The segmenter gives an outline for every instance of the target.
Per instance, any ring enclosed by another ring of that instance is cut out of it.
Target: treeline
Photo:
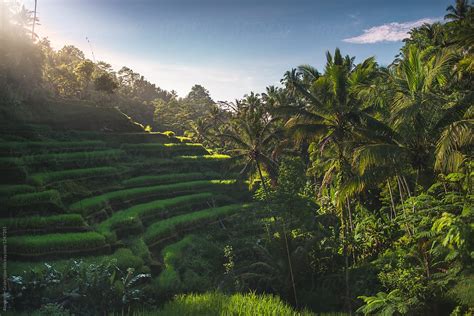
[[[307,306],[316,311],[354,310],[364,314],[457,315],[472,314],[474,305],[473,242],[474,217],[472,196],[474,128],[474,10],[468,1],[458,1],[447,9],[446,21],[414,28],[392,64],[382,68],[373,57],[356,64],[354,57],[343,55],[339,49],[328,53],[325,68],[320,70],[305,64],[285,73],[281,87],[268,87],[265,93],[248,95],[234,103],[228,104],[228,110],[203,118],[195,130],[195,139],[233,156],[242,175],[248,176],[257,189],[256,195],[266,206],[264,215],[273,219],[264,223],[268,234],[254,241],[252,251],[233,255],[232,276],[238,290],[252,290],[277,293],[298,306]]]
[[[49,40],[31,33],[34,16],[33,12],[22,6],[14,4],[2,4],[5,13],[0,31],[0,103],[5,106],[12,106],[23,103],[36,104],[48,99],[83,100],[101,107],[117,107],[136,121],[155,130],[174,130],[182,133],[186,130],[191,130],[190,121],[197,119],[201,114],[211,111],[215,106],[215,102],[211,99],[207,90],[199,85],[195,85],[186,97],[180,99],[175,91],[167,91],[146,80],[144,76],[125,66],[116,72],[108,62],[101,61],[95,62],[86,57],[83,51],[72,45],[67,45],[58,50],[52,48]]]

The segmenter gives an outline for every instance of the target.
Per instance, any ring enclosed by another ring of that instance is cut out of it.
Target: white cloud
[[[357,44],[369,44],[381,42],[394,42],[401,41],[409,36],[408,33],[411,29],[418,27],[426,23],[430,24],[436,22],[440,20],[439,18],[425,18],[414,21],[404,22],[402,23],[394,22],[372,27],[363,31],[363,34],[353,37],[342,40],[345,42]]]

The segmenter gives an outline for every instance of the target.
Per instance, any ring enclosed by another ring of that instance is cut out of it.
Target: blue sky
[[[325,60],[325,52],[339,47],[344,54],[356,56],[359,61],[370,56],[376,56],[379,63],[385,65],[391,62],[401,45],[407,30],[426,21],[430,22],[442,18],[451,0],[338,0],[315,0],[311,1],[299,0],[154,0],[38,0],[38,13],[41,25],[38,29],[39,35],[49,37],[54,47],[59,48],[65,44],[72,44],[82,49],[88,57],[92,58],[86,37],[90,39],[96,58],[111,63],[116,70],[125,65],[140,73],[152,82],[165,89],[178,91],[180,96],[184,96],[194,84],[201,84],[208,89],[215,100],[232,100],[252,91],[263,92],[267,85],[278,84],[284,72],[301,64],[310,64],[321,69]],[[24,0],[27,7],[32,8],[34,0]]]

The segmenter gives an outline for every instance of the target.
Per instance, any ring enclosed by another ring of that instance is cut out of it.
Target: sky
[[[200,84],[209,90],[212,98],[217,101],[232,101],[252,91],[262,93],[268,85],[278,85],[285,71],[303,64],[310,64],[322,70],[325,62],[325,52],[339,47],[344,55],[356,56],[356,62],[374,55],[381,65],[388,65],[397,53],[410,29],[426,22],[441,20],[446,8],[453,0],[258,0],[38,0],[37,10],[41,25],[36,29],[40,37],[48,37],[56,49],[68,43],[77,46],[92,60],[92,50],[96,60],[107,61],[117,70],[123,66],[127,66],[161,88],[175,91],[184,98],[194,84]],[[24,4],[31,10],[34,6],[34,0],[23,0]]]

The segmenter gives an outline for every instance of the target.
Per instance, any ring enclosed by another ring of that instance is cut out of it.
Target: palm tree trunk
[[[34,15],[33,23],[32,28],[32,40],[34,40],[34,35],[36,19],[37,9],[37,0],[35,0]]]
[[[396,216],[396,212],[395,205],[394,201],[393,194],[390,183],[390,181],[391,180],[387,179],[387,183],[389,191],[389,193],[391,201],[391,207],[393,214],[392,221]]]
[[[285,222],[283,220],[283,224],[282,224],[285,242],[287,256],[289,267],[293,291],[295,303],[296,306],[298,306],[297,294],[296,289],[294,278],[294,275],[292,266],[290,253],[288,243],[286,230],[285,226]],[[260,164],[258,160],[256,160],[256,163],[260,178],[265,194],[265,201],[268,202],[268,196],[269,198],[268,189],[264,180],[263,174],[261,170]]]
[[[348,313],[352,316],[352,310],[350,298],[350,281],[349,266],[348,243],[348,228],[347,221],[346,217],[344,213],[344,208],[341,208],[341,220],[343,236],[343,245],[344,267],[345,289],[345,302]]]
[[[292,283],[293,293],[296,307],[298,307],[298,302],[297,295],[294,278],[293,270],[292,265],[289,248],[288,243],[287,235],[285,226],[286,226],[284,221],[283,224],[283,230],[285,242],[286,249],[287,255],[288,264],[289,264],[290,275]]]
[[[405,205],[402,191],[403,189],[402,181],[401,180],[399,176],[397,176],[397,180],[398,186],[401,202],[402,207],[405,220],[405,222],[407,218]],[[408,233],[412,238],[412,235],[410,227],[409,228],[407,221],[405,224]]]
[[[260,164],[258,160],[256,160],[257,170],[258,168],[259,175],[262,185],[263,188],[265,193],[265,199],[269,198],[268,197],[268,189],[264,180],[263,174],[261,170]]]

